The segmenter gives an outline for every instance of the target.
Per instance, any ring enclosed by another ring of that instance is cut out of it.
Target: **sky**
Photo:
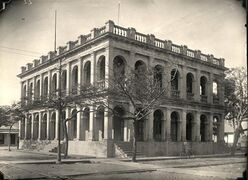
[[[218,58],[225,58],[225,65],[229,68],[233,67],[246,66],[246,48],[245,9],[241,6],[241,2],[236,0],[134,0],[40,0],[31,0],[32,4],[26,5],[23,0],[13,0],[0,15],[0,105],[8,105],[20,99],[20,80],[17,76],[20,72],[20,67],[36,59],[54,49],[54,13],[57,9],[57,46],[64,46],[69,40],[76,40],[79,35],[83,34],[87,34],[95,27],[102,27],[109,20],[113,20],[117,25],[118,17],[118,4],[120,1],[120,12],[119,25],[125,27],[133,27],[139,32],[146,34],[153,34],[158,38],[164,40],[170,40],[174,43],[180,45],[186,45],[193,50],[199,49],[203,54],[212,54]]]

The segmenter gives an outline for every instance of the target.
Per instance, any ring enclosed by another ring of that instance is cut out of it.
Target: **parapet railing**
[[[59,55],[69,51],[80,46],[102,35],[107,33],[111,33],[115,35],[124,37],[130,39],[134,40],[141,43],[152,45],[158,48],[165,49],[177,54],[182,54],[185,56],[207,62],[212,64],[218,66],[224,67],[224,61],[226,61],[222,58],[218,59],[211,55],[202,54],[200,50],[192,50],[187,48],[187,46],[182,46],[174,44],[169,40],[165,40],[157,39],[154,35],[150,34],[146,35],[136,31],[134,28],[126,28],[116,25],[115,25],[113,21],[107,21],[103,27],[97,28],[92,29],[90,33],[85,35],[80,35],[76,41],[69,41],[66,46],[60,46],[56,52],[52,51],[49,52],[47,56],[42,55],[40,59],[35,59],[32,63],[28,63],[27,66],[22,66],[22,73],[31,69]]]

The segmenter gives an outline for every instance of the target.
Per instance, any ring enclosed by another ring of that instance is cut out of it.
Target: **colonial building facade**
[[[61,83],[62,96],[80,95],[80,85],[87,84],[93,84],[104,89],[107,85],[106,80],[113,75],[113,69],[117,66],[122,66],[126,74],[127,67],[136,68],[140,65],[155,69],[160,69],[160,74],[155,75],[161,80],[162,86],[167,86],[168,92],[166,96],[162,97],[163,103],[158,107],[146,118],[138,123],[138,151],[146,156],[167,155],[180,155],[184,148],[185,143],[190,144],[193,154],[201,154],[220,153],[224,147],[224,88],[223,84],[225,67],[224,66],[224,59],[218,59],[211,55],[207,55],[198,50],[192,50],[184,46],[175,45],[169,40],[161,40],[150,34],[146,35],[138,32],[133,28],[126,28],[115,25],[113,21],[107,21],[103,27],[93,29],[89,34],[79,36],[76,41],[69,41],[65,47],[58,47],[57,52],[50,52],[46,55],[22,67],[22,71],[18,76],[21,80],[21,94],[24,104],[31,104],[37,100],[48,98],[53,93],[58,93],[58,84]],[[78,105],[74,108],[63,109],[62,118],[70,117],[73,112],[79,111],[75,119],[68,122],[69,146],[69,153],[76,154],[82,154],[108,157],[125,156],[129,153],[133,134],[132,122],[113,115],[105,108],[101,106],[91,106],[83,107]],[[50,107],[40,107],[30,106],[27,116],[19,125],[20,144],[24,149],[33,147],[47,150],[51,150],[56,147],[58,136],[58,110]],[[110,105],[125,116],[125,111],[130,110],[129,104],[120,107],[117,102]],[[60,60],[62,68],[61,76],[59,76],[58,65]],[[171,76],[175,76],[171,82]],[[63,131],[61,134],[63,139]]]

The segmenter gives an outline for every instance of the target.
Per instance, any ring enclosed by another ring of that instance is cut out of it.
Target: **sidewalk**
[[[190,156],[190,158],[186,156],[164,156],[148,157],[138,157],[137,156],[136,161],[153,161],[164,160],[183,159],[187,159],[204,158],[219,158],[224,157],[222,158],[229,157],[245,157],[245,153],[237,153],[233,156],[230,155],[230,153],[226,154],[218,154],[202,155],[194,155]],[[126,162],[133,160],[130,158],[126,159],[118,159],[122,161],[128,161]]]

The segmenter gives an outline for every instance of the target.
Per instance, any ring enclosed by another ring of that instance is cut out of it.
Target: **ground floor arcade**
[[[138,136],[138,141],[154,141],[158,142],[162,141],[181,142],[189,141],[190,142],[222,142],[224,139],[224,125],[223,114],[218,112],[213,113],[209,111],[193,110],[166,107],[156,109],[146,118],[138,122],[136,131]],[[67,124],[69,139],[71,140],[84,141],[99,141],[106,140],[125,141],[127,142],[132,140],[133,132],[133,124],[131,120],[125,120],[121,117],[125,115],[125,108],[117,106],[115,111],[119,111],[120,116],[111,115],[105,107],[90,107],[70,109],[68,108],[62,112],[62,119],[72,117]],[[22,122],[21,120],[19,126],[20,127],[19,132],[20,139],[43,140],[58,140],[58,111],[50,110],[31,111]],[[63,128],[62,128],[61,134],[62,140],[64,137]]]

